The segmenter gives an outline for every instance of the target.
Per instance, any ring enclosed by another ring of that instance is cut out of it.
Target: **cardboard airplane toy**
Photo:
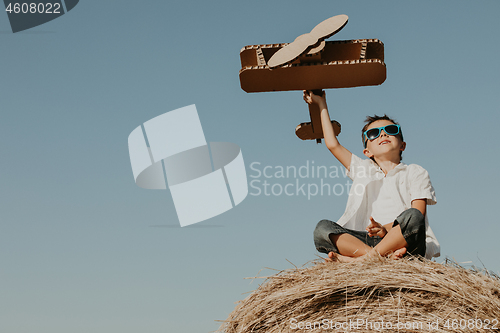
[[[259,92],[305,90],[312,90],[315,94],[320,94],[322,89],[356,87],[382,84],[386,78],[386,66],[384,62],[384,44],[377,39],[365,39],[334,41],[325,41],[343,28],[347,23],[348,15],[337,15],[320,23],[309,33],[299,36],[291,43],[253,45],[245,46],[240,53],[242,67],[239,74],[242,89],[247,92]],[[320,111],[318,105],[309,105],[311,122],[301,124],[296,127],[296,135],[303,140],[316,139],[319,143],[323,137],[320,116]],[[341,128],[338,122],[332,121],[336,135],[340,133]]]

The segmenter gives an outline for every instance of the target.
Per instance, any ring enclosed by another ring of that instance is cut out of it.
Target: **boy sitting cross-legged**
[[[338,142],[331,122],[326,103],[325,94],[318,96],[309,91],[304,91],[304,100],[310,104],[315,103],[319,105],[323,132],[326,146],[330,151],[348,170],[348,175],[353,181],[345,212],[337,223],[325,219],[318,223],[314,232],[314,241],[318,251],[328,254],[327,260],[346,262],[363,259],[369,256],[378,254],[398,259],[408,254],[429,258],[440,256],[440,246],[428,224],[426,214],[427,205],[432,205],[436,203],[435,193],[426,170],[415,164],[407,165],[401,162],[402,154],[406,147],[400,126],[388,116],[367,117],[362,133],[364,148],[363,153],[369,159],[362,159],[353,154]]]

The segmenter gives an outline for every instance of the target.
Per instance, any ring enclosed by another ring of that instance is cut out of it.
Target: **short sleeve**
[[[363,164],[363,159],[360,158],[354,154],[351,154],[351,160],[348,172],[347,171],[347,176],[352,180],[354,181],[356,177],[356,175],[358,175]]]
[[[430,178],[428,173],[425,169],[418,165],[412,164],[408,173],[409,178],[410,200],[412,201],[418,199],[427,199],[427,205],[433,205],[437,203],[435,191],[431,183]]]

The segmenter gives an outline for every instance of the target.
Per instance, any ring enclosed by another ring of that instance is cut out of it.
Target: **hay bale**
[[[498,276],[473,269],[467,269],[448,261],[442,264],[426,260],[409,259],[393,260],[377,257],[363,262],[345,263],[326,263],[317,261],[310,267],[283,271],[267,278],[259,288],[238,304],[217,332],[225,333],[330,332],[371,332],[375,331],[396,332],[500,332],[500,280]]]

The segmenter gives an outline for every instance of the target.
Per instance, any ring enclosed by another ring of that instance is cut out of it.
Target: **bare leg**
[[[330,234],[330,240],[334,243],[338,250],[340,254],[345,256],[352,257],[358,257],[366,254],[366,253],[372,248],[361,241],[357,238],[349,234],[345,233],[343,234]]]
[[[380,255],[385,256],[390,253],[402,248],[406,248],[408,245],[401,232],[400,225],[396,225],[398,226],[393,227],[374,248]]]
[[[325,261],[329,262],[337,261],[345,263],[355,261],[359,259],[357,258],[351,257],[342,255],[334,252],[330,252],[327,259],[325,259]],[[361,258],[366,258],[366,255],[365,255]]]
[[[350,262],[358,260],[363,260],[371,256],[381,254],[379,255],[385,256],[391,253],[391,259],[401,259],[406,252],[406,248],[408,245],[401,232],[401,228],[398,224],[390,230],[381,241],[380,243],[373,248],[368,247],[363,242],[363,249],[365,253],[361,256],[345,255],[342,252],[339,254],[332,252],[329,253],[327,261],[331,261]],[[337,246],[340,253],[340,248]],[[349,246],[347,248],[352,250]],[[354,238],[354,236],[348,235]]]
[[[393,259],[398,260],[396,259],[401,259],[407,251],[406,247],[404,247],[395,251],[391,254],[390,258]]]

